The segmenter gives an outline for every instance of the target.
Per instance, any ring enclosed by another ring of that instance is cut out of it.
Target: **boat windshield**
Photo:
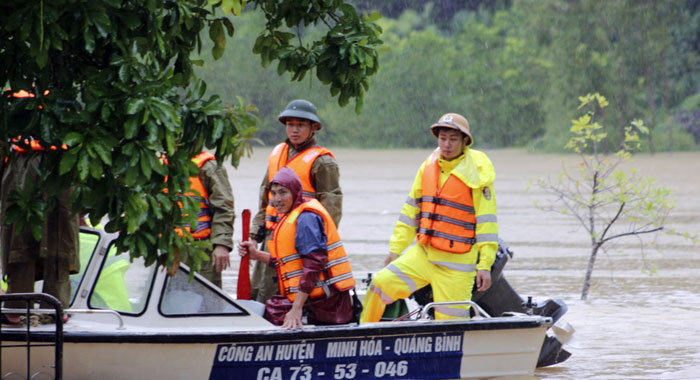
[[[145,309],[157,265],[146,266],[142,257],[135,258],[131,264],[129,260],[129,253],[127,252],[117,255],[117,250],[114,244],[110,244],[107,257],[100,272],[88,302],[90,308],[110,309],[129,314],[141,314]]]
[[[96,250],[108,244],[107,255],[89,293],[88,308],[109,309],[127,314],[140,315],[145,311],[156,276],[157,265],[145,266],[143,257],[135,258],[131,264],[128,251],[118,255],[112,240],[101,241],[103,235],[93,230],[81,229],[80,236],[80,272],[71,276],[71,303],[73,303],[76,293],[85,277],[85,270],[91,265],[91,261],[100,257]],[[189,280],[189,270],[185,267],[180,267],[172,278],[167,278],[158,305],[160,312],[166,316],[209,315],[249,315],[246,311],[238,306],[219,290],[215,290],[214,286],[198,277]]]
[[[78,289],[83,279],[86,268],[89,266],[89,262],[93,256],[94,251],[100,239],[100,235],[97,233],[85,230],[81,230],[79,236],[79,242],[80,264],[78,273],[72,273],[70,277],[71,287],[71,306],[73,303]]]
[[[247,315],[247,313],[195,276],[190,282],[188,272],[180,266],[173,277],[168,278],[161,298],[160,311],[164,316],[213,315]]]

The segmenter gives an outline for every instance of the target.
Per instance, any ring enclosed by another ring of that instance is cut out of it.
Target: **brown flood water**
[[[700,292],[697,287],[700,276],[700,248],[680,238],[663,235],[657,241],[665,250],[660,253],[648,246],[640,253],[640,242],[634,238],[621,241],[616,248],[599,255],[588,301],[580,301],[580,294],[590,249],[589,240],[573,218],[537,210],[532,202],[547,199],[548,195],[533,187],[527,192],[530,180],[561,171],[561,160],[575,160],[575,156],[530,154],[522,150],[487,150],[497,172],[496,189],[500,235],[516,253],[505,268],[504,274],[512,286],[523,296],[531,295],[537,302],[551,297],[563,299],[570,308],[563,318],[576,329],[574,345],[566,346],[573,355],[565,363],[535,371],[536,379],[700,379]],[[419,165],[430,150],[361,150],[334,148],[339,163],[344,200],[340,232],[356,273],[375,272],[380,269],[388,248],[388,239]],[[653,156],[637,156],[630,165],[674,191],[676,206],[670,217],[670,227],[682,231],[700,233],[700,153],[666,153]],[[238,216],[245,207],[257,213],[257,196],[270,148],[257,148],[252,158],[243,159],[239,168],[229,172],[234,191]],[[236,254],[231,268],[224,273],[224,288],[230,293],[235,294],[238,263]],[[644,264],[658,268],[652,276],[643,271]],[[240,241],[240,222],[238,218],[235,233],[236,241]]]

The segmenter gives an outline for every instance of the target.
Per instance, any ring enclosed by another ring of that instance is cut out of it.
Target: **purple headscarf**
[[[291,210],[300,205],[304,201],[302,197],[302,185],[301,181],[299,177],[294,170],[287,167],[282,167],[274,176],[270,184],[270,188],[273,184],[277,184],[283,186],[288,189],[291,193],[294,200]]]

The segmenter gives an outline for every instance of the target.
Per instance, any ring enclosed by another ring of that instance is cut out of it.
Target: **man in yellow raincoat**
[[[421,165],[394,229],[390,242],[389,254],[385,261],[385,268],[376,274],[364,299],[361,323],[380,321],[387,304],[409,297],[413,292],[431,284],[435,302],[470,300],[475,283],[478,291],[485,291],[492,285],[490,272],[498,247],[498,229],[496,215],[496,204],[493,184],[495,173],[492,163],[484,153],[470,148],[473,142],[468,121],[461,114],[447,113],[429,128],[437,139],[438,147]],[[435,308],[436,319],[469,318],[469,307],[465,305],[455,306],[439,306]],[[416,244],[408,248],[415,239]]]

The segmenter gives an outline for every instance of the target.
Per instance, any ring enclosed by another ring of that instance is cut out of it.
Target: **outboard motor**
[[[555,324],[568,309],[564,301],[548,299],[538,303],[533,303],[531,297],[526,301],[512,288],[503,275],[503,269],[509,259],[513,257],[513,251],[499,238],[499,248],[491,271],[492,285],[486,292],[479,292],[474,289],[472,300],[491,316],[501,316],[513,313],[521,313],[551,317]],[[563,343],[558,340],[555,336],[548,334],[545,338],[538,360],[537,367],[543,367],[560,363],[569,358],[571,354],[562,347]],[[411,297],[419,304],[423,306],[433,301],[432,288],[428,286],[415,292]]]

